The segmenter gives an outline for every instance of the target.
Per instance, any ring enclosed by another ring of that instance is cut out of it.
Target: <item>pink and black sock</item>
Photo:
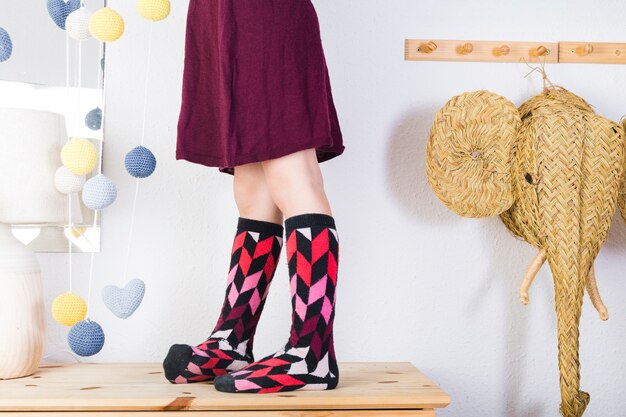
[[[280,255],[282,244],[283,226],[272,223],[240,218],[238,224],[237,233],[233,244],[226,296],[218,321],[212,333],[206,341],[196,347],[180,344],[172,345],[163,363],[166,378],[173,383],[186,383],[210,380],[217,376],[240,369],[254,361],[252,351],[254,336]]]
[[[337,280],[338,254],[338,239],[334,221],[332,217],[320,214],[307,214],[287,219],[285,223],[287,235],[287,253],[290,277],[292,301],[292,326],[289,341],[282,350],[235,372],[215,378],[215,388],[220,391],[265,393],[303,389],[316,390],[333,389],[338,385],[339,375],[333,342],[333,326],[335,311],[335,292]]]

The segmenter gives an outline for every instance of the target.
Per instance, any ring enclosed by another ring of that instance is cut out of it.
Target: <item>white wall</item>
[[[524,79],[529,70],[524,64],[404,63],[402,42],[406,37],[464,39],[626,41],[623,19],[625,7],[622,1],[484,1],[464,2],[448,0],[316,0],[347,149],[344,156],[324,165],[328,191],[332,200],[341,237],[340,282],[336,328],[339,359],[346,361],[412,361],[451,394],[454,402],[441,416],[558,416],[559,395],[553,290],[547,267],[539,273],[528,308],[517,302],[517,288],[534,252],[530,246],[513,238],[498,219],[466,220],[446,210],[426,185],[424,156],[429,127],[437,109],[456,93],[484,88],[503,94],[518,104],[541,90],[541,81],[537,74]],[[119,201],[104,214],[103,252],[96,256],[92,317],[104,326],[108,342],[95,361],[160,361],[172,342],[200,342],[210,331],[221,306],[233,229],[237,214],[231,196],[231,178],[216,171],[174,160],[176,125],[180,101],[185,15],[185,2],[175,0],[171,17],[156,26],[147,141],[159,159],[158,173],[142,183],[130,271],[147,282],[146,300],[133,318],[122,322],[112,317],[99,300],[101,286],[121,282],[129,222],[133,182],[123,170],[123,155],[138,143],[148,25],[135,16],[134,2],[112,1],[128,21],[126,37],[109,47],[105,170],[120,186]],[[586,298],[581,328],[582,380],[592,399],[586,416],[624,416],[620,398],[626,390],[625,372],[626,316],[624,272],[626,240],[626,227],[617,219],[596,264],[599,284],[612,318],[603,324]],[[552,81],[575,91],[595,106],[598,112],[617,121],[626,111],[626,73],[623,66],[562,65],[547,68]],[[290,312],[286,266],[282,263],[257,335],[256,352],[260,356],[276,349],[288,335]],[[67,287],[67,255],[41,255],[48,302]],[[50,322],[47,353],[65,349],[65,328]],[[86,294],[89,255],[75,256],[78,293]]]

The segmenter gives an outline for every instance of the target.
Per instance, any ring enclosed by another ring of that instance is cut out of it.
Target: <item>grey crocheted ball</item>
[[[105,336],[102,328],[97,322],[86,319],[75,324],[70,330],[67,337],[68,343],[72,351],[78,355],[84,357],[92,356],[100,352],[103,347],[105,340]]]
[[[116,200],[117,194],[117,189],[113,181],[101,173],[86,182],[83,188],[82,197],[83,203],[89,208],[93,210],[101,210],[111,205]]]
[[[102,123],[102,108],[95,108],[89,111],[85,117],[85,123],[88,128],[95,131],[101,129]]]

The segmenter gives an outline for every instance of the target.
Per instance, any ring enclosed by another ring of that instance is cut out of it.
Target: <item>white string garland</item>
[[[146,125],[148,101],[148,94],[149,82],[151,71],[152,44],[153,36],[154,22],[150,22],[150,27],[147,52],[147,62],[144,80],[144,86],[143,109],[140,145],[143,145],[145,141]],[[132,205],[129,231],[127,248],[124,271],[122,278],[124,280],[128,279],[128,270],[135,224],[136,213],[140,179],[136,178],[135,183],[135,187]]]

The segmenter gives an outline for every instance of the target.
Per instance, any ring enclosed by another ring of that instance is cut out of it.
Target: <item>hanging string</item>
[[[151,69],[153,32],[154,26],[154,22],[150,22],[150,27],[147,52],[147,62],[144,80],[143,109],[140,145],[143,145],[145,141],[146,125],[148,101],[148,92]],[[129,265],[135,224],[140,178],[135,178],[135,187],[132,205],[129,231],[126,255],[124,270],[122,277],[123,280],[127,279]]]
[[[135,222],[137,203],[139,188],[139,184],[140,180],[138,177],[135,181],[135,188],[132,206],[131,215],[131,220],[129,230],[129,234],[126,255],[124,271],[122,277],[123,281],[127,276],[130,258],[131,248],[133,237]]]
[[[141,140],[140,144],[143,145],[145,140],[146,123],[146,119],[148,102],[148,90],[150,73],[151,65],[152,43],[153,34],[154,22],[150,22],[150,28],[148,44],[148,54],[146,72],[145,76],[144,91],[144,95],[143,112],[142,121]]]
[[[94,261],[96,248],[94,248],[90,255],[89,277],[88,282],[87,307],[86,316],[88,319],[91,306],[91,299],[92,285],[94,277]],[[100,157],[98,163],[98,174],[102,174],[102,158],[104,135],[104,111],[101,126],[102,136],[99,142],[98,154]],[[101,86],[101,82],[104,83],[104,71],[100,62],[98,65],[98,86]],[[98,217],[99,211],[95,209],[93,221],[91,228],[94,230],[98,227]],[[104,56],[105,58],[106,44],[101,42],[100,53],[101,60]],[[98,237],[99,242],[101,239],[101,233]]]
[[[69,55],[70,43],[69,36],[66,30],[66,112],[65,110],[66,118],[66,133],[68,133],[67,141],[69,141],[69,129],[71,125],[70,120],[70,59]],[[73,293],[73,270],[72,243],[70,236],[66,236],[68,240],[68,264],[69,286],[69,293]],[[71,235],[72,206],[72,201],[71,194],[68,194],[68,226]]]
[[[532,70],[526,74],[524,78],[526,78],[535,72],[539,72],[542,77],[543,81],[543,87],[544,91],[548,88],[548,84],[552,89],[557,88],[550,80],[547,75],[545,68],[546,61],[545,56],[539,67],[535,67],[531,65],[524,59],[524,63]]]

